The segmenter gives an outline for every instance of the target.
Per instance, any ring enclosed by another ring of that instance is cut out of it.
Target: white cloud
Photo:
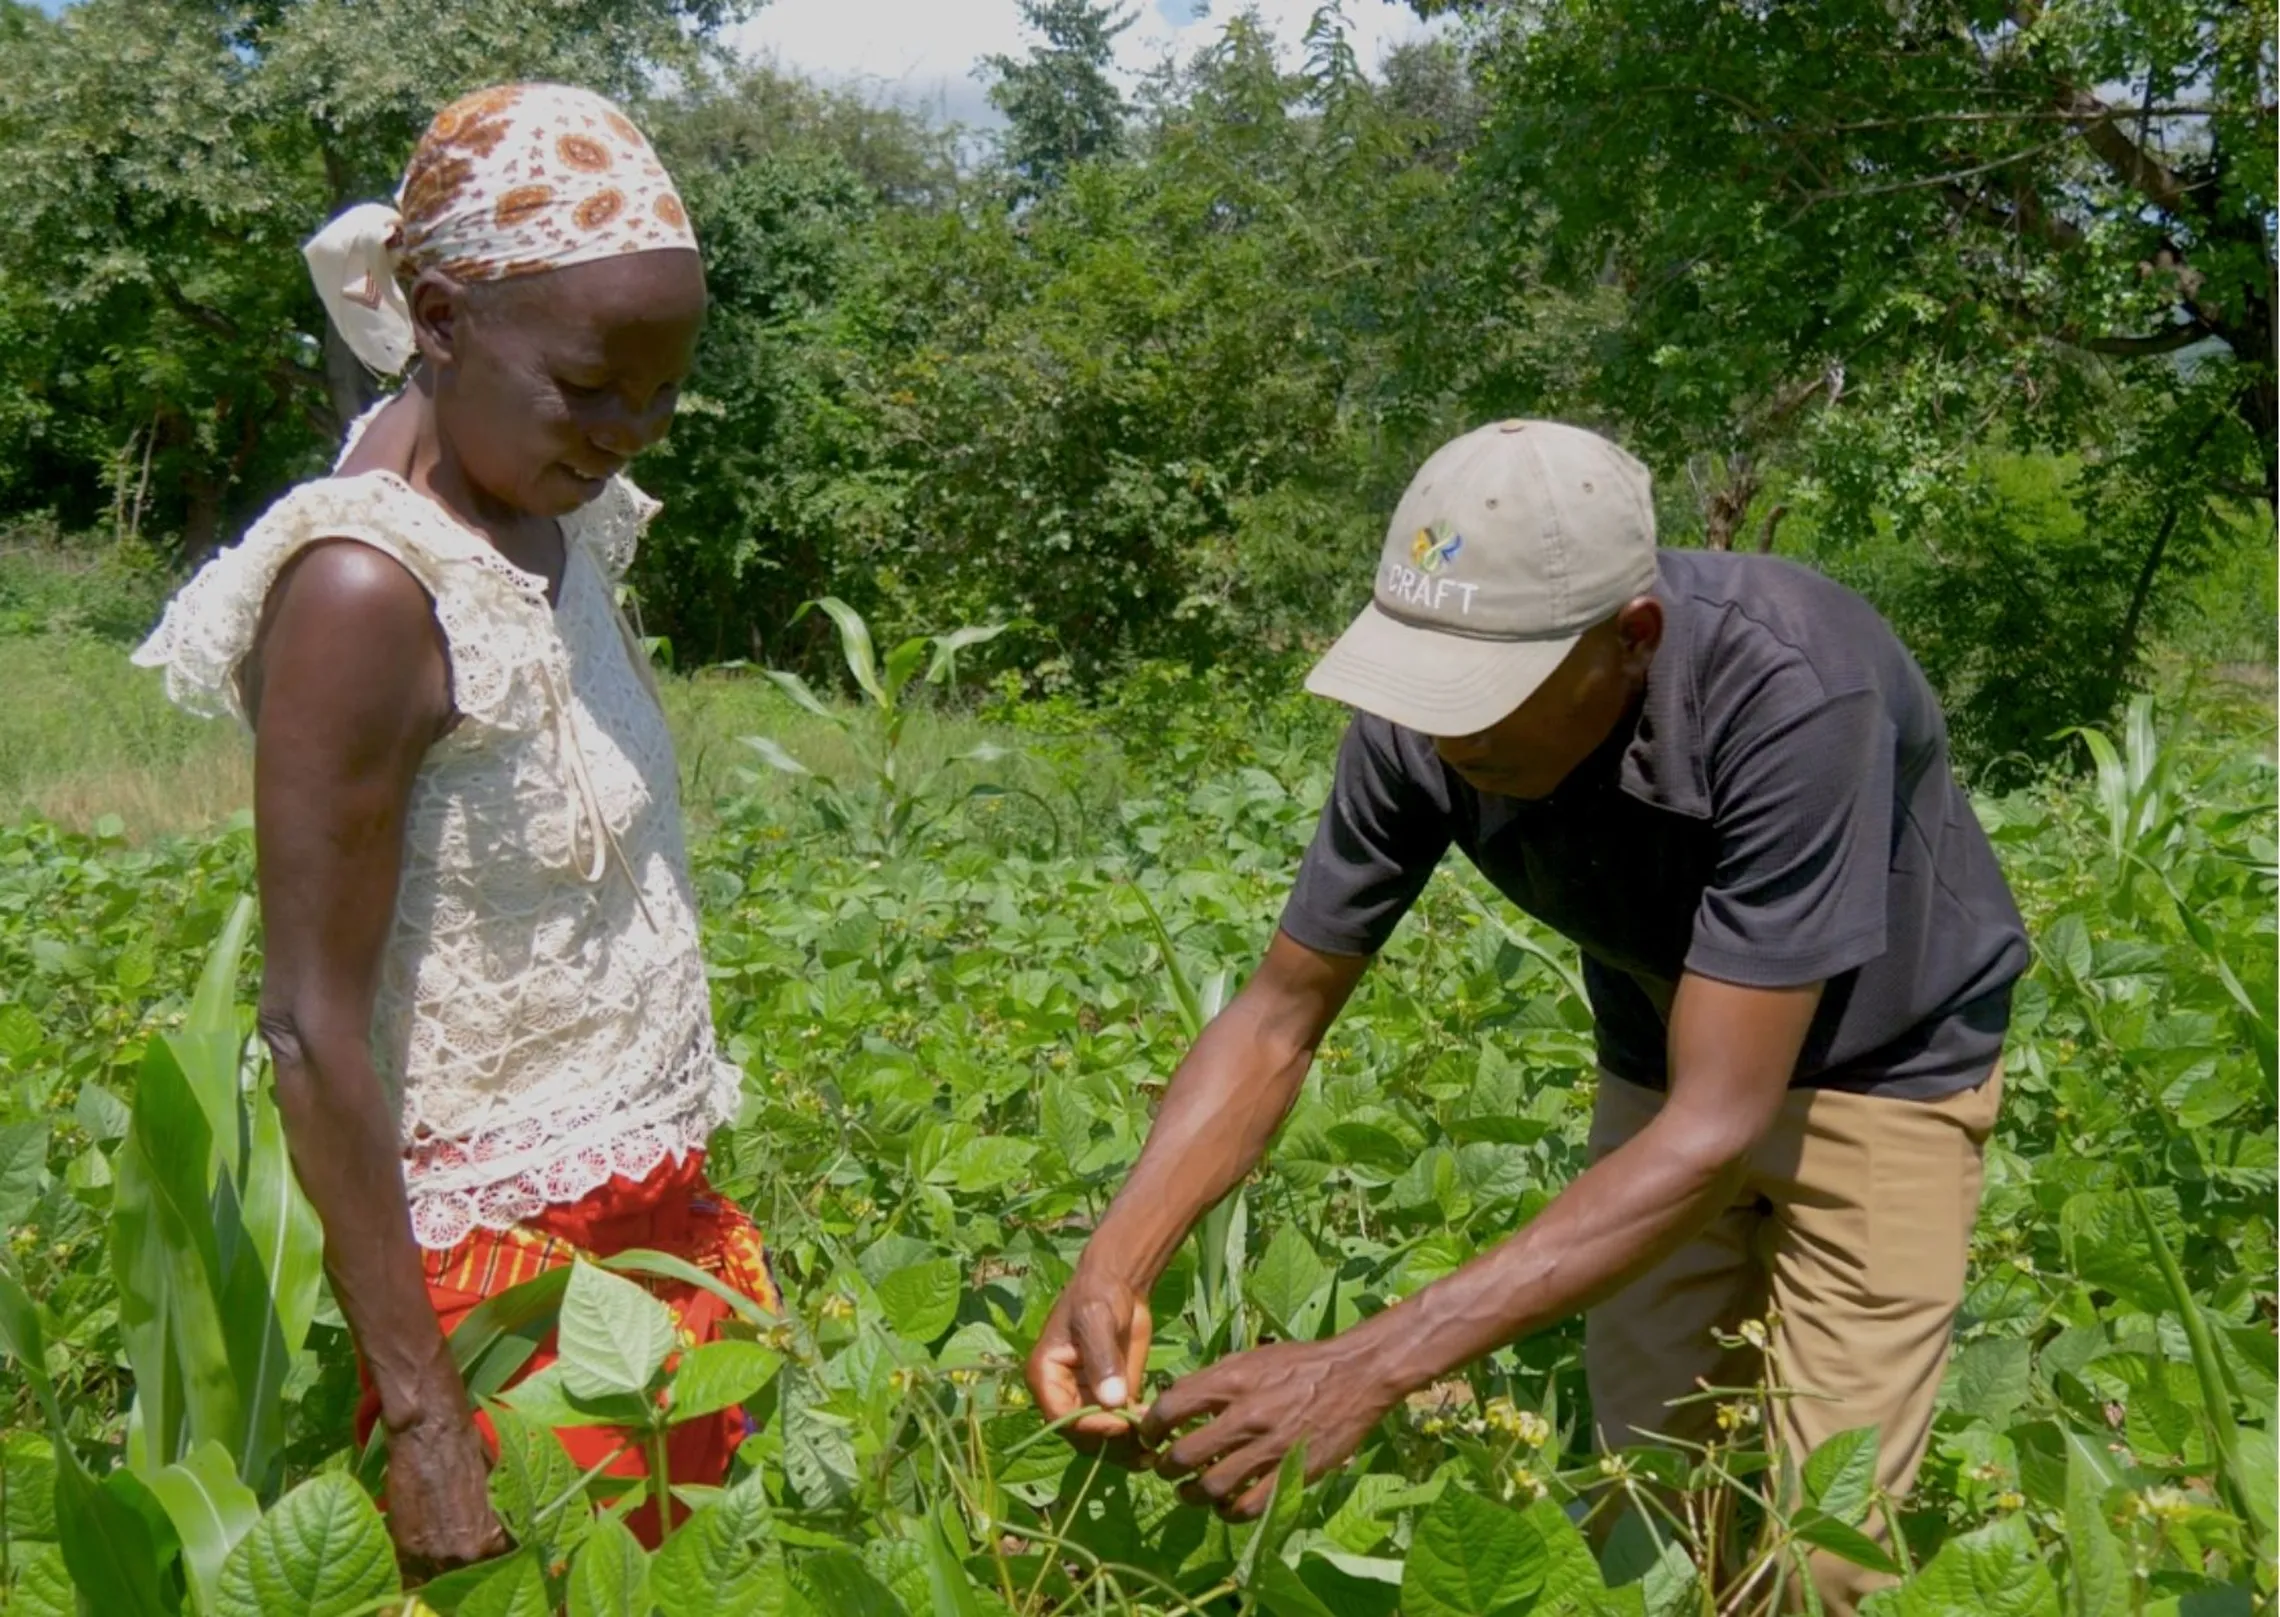
[[[739,50],[825,82],[854,84],[883,99],[930,108],[947,120],[975,124],[996,122],[974,70],[991,54],[1021,55],[1028,46],[1015,0],[771,0],[735,37]],[[1187,0],[1142,4],[1136,23],[1119,38],[1118,64],[1129,82],[1162,60],[1167,51],[1183,57],[1211,43],[1240,7],[1236,0],[1216,0],[1202,8]],[[1390,46],[1427,32],[1412,10],[1394,0],[1346,0],[1345,11],[1358,57],[1366,69],[1375,69]],[[1320,0],[1256,0],[1256,8],[1286,50],[1294,51]]]

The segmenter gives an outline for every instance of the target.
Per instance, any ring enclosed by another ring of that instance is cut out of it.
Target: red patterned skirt
[[[508,1231],[478,1229],[450,1249],[423,1253],[429,1295],[447,1336],[482,1301],[582,1256],[599,1259],[640,1248],[681,1258],[771,1312],[783,1311],[759,1229],[747,1215],[713,1190],[702,1174],[702,1153],[693,1152],[677,1164],[669,1160],[640,1182],[619,1175],[575,1203],[553,1206]],[[751,1424],[742,1411],[734,1408],[672,1428],[666,1457],[673,1485],[720,1485]],[[673,1311],[686,1343],[713,1341],[733,1310],[709,1289],[681,1282],[639,1277]],[[607,1426],[559,1429],[564,1448],[583,1472],[626,1443],[626,1434]],[[604,1469],[609,1477],[647,1477],[647,1456],[635,1442]],[[367,1442],[379,1417],[378,1394],[367,1375],[357,1417],[358,1441]],[[638,1537],[653,1548],[660,1537],[653,1500],[627,1518]],[[556,1361],[555,1340],[550,1333],[518,1374],[518,1380]],[[488,1418],[478,1412],[477,1423],[495,1455],[497,1442]]]

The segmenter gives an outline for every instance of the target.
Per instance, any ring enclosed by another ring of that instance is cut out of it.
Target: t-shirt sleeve
[[[1707,977],[1753,987],[1793,987],[1821,981],[1862,965],[1884,952],[1893,808],[1894,737],[1875,693],[1861,691],[1826,699],[1749,736],[1712,766],[1711,793],[1718,846],[1713,874],[1700,899],[1685,967]]]
[[[1404,761],[1395,731],[1382,721],[1357,716],[1341,743],[1331,792],[1281,918],[1281,929],[1301,944],[1327,954],[1371,956],[1383,947],[1430,877],[1452,839],[1448,811]]]

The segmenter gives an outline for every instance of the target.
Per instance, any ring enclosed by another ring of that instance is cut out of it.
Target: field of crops
[[[768,773],[769,748],[739,749],[764,787],[709,750],[695,848],[721,1036],[747,1074],[745,1112],[715,1145],[714,1174],[768,1229],[789,1310],[684,1358],[636,1276],[589,1268],[477,1318],[456,1342],[476,1386],[495,1390],[559,1316],[564,1367],[506,1394],[495,1493],[518,1552],[419,1591],[428,1608],[465,1614],[839,1613],[1701,1614],[1766,1611],[1793,1592],[1805,1548],[1876,1557],[1859,1524],[1893,1510],[1908,1576],[1878,1613],[2205,1617],[2270,1608],[2274,1577],[2275,863],[2270,719],[2252,702],[2180,697],[2082,745],[2089,773],[1981,804],[2035,935],[1954,1363],[1923,1484],[1902,1506],[1872,1496],[1866,1433],[1803,1457],[1762,1452],[1762,1387],[1722,1391],[1722,1441],[1701,1453],[1591,1454],[1575,1324],[1520,1343],[1386,1421],[1353,1466],[1237,1530],[1175,1502],[1168,1484],[1073,1456],[1028,1408],[1017,1366],[1192,1031],[1261,949],[1327,778],[1326,715],[1250,714],[1171,690],[1072,736],[1062,713],[1008,708],[995,748],[927,779],[841,768],[830,785]],[[254,959],[230,960],[251,869],[248,830],[142,844],[27,821],[0,830],[0,1348],[0,1600],[11,1613],[346,1615],[408,1607],[350,1424],[356,1377],[257,1064],[241,1064]],[[1437,882],[1340,1024],[1268,1164],[1190,1243],[1154,1295],[1160,1378],[1254,1340],[1330,1333],[1458,1265],[1533,1215],[1580,1164],[1593,1056],[1572,962],[1454,867]],[[649,1431],[739,1401],[762,1420],[733,1480],[648,1557],[546,1428],[587,1418]],[[1578,1523],[1642,1502],[1596,1551]]]

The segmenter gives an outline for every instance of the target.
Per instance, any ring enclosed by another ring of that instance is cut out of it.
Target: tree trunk
[[[2206,483],[2197,475],[2200,453],[2213,435],[2222,417],[2213,415],[2194,437],[2184,452],[2179,480],[2172,485],[2167,505],[2135,580],[2109,668],[2108,685],[2113,697],[2118,697],[2134,656],[2141,624],[2158,573],[2175,530],[2188,501],[2205,497]]]
[[[1705,539],[1710,549],[1730,552],[1759,486],[1757,468],[1749,455],[1737,453],[1728,459],[1724,484],[1711,492],[1706,501],[1705,518]],[[1771,528],[1769,523],[1763,548],[1770,548]]]

